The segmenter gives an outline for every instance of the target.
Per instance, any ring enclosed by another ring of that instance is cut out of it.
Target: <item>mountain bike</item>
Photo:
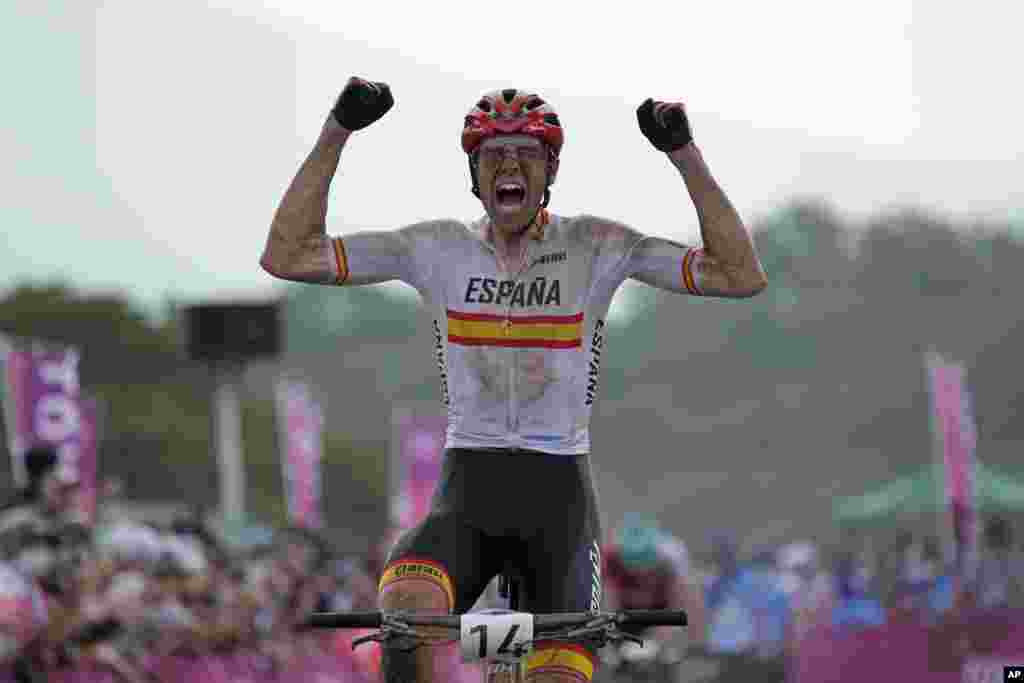
[[[683,610],[631,610],[614,612],[600,611],[547,614],[535,614],[518,611],[519,596],[518,583],[502,577],[502,594],[510,597],[510,609],[490,609],[458,615],[425,616],[401,611],[382,611],[320,612],[310,615],[305,626],[312,628],[366,628],[379,630],[353,641],[353,648],[372,641],[412,650],[422,646],[436,646],[459,642],[464,663],[483,662],[483,683],[521,683],[524,679],[523,659],[538,641],[559,641],[600,648],[608,644],[626,641],[642,646],[643,639],[621,631],[619,627],[687,626],[687,617]],[[420,628],[445,629],[458,632],[458,637],[440,641],[433,634],[422,632]]]

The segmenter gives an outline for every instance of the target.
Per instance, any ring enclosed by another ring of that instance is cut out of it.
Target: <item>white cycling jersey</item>
[[[447,448],[515,447],[556,454],[581,454],[589,451],[589,423],[605,341],[605,318],[614,293],[625,279],[631,278],[674,292],[700,294],[700,282],[696,266],[702,251],[660,238],[648,237],[622,224],[592,216],[560,217],[543,210],[528,246],[522,271],[508,274],[499,265],[485,216],[468,224],[453,219],[416,223],[396,231],[364,231],[328,240],[338,285],[359,285],[398,279],[416,288],[433,314],[433,331],[443,399],[448,409]]]

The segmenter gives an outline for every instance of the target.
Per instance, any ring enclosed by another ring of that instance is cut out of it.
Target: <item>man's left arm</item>
[[[682,177],[698,215],[704,247],[695,254],[691,269],[699,283],[700,293],[713,296],[747,297],[757,294],[767,286],[767,277],[757,256],[751,235],[735,208],[712,174],[695,143],[691,142],[667,155]]]
[[[655,148],[666,154],[682,176],[697,212],[703,240],[703,249],[687,249],[683,265],[683,284],[689,293],[727,297],[750,297],[767,287],[767,277],[757,256],[752,238],[738,213],[710,171],[695,143],[684,105],[677,102],[660,102],[649,98],[637,108],[637,119],[641,132]]]

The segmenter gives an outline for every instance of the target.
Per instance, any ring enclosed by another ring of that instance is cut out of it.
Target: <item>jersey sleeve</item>
[[[599,272],[620,282],[632,278],[658,288],[673,292],[702,295],[698,266],[703,250],[663,238],[646,235],[624,224],[608,219],[589,217],[587,229],[596,251],[596,261]]]
[[[363,285],[398,280],[423,290],[429,281],[437,260],[441,222],[431,221],[411,225],[397,230],[387,231],[363,231],[328,239],[329,257],[337,285]]]

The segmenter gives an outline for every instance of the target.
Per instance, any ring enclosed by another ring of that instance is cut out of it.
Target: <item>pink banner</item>
[[[933,427],[945,474],[945,494],[950,510],[952,528],[965,578],[971,579],[976,558],[978,533],[976,502],[974,498],[976,433],[969,393],[965,384],[965,372],[961,365],[946,362],[939,355],[933,354],[928,358]]]
[[[404,530],[414,526],[425,517],[429,510],[433,492],[441,472],[447,419],[443,414],[405,415],[399,423],[399,460],[400,476],[396,502],[398,523]]]
[[[322,428],[323,420],[321,408],[311,394],[309,387],[305,383],[283,381],[278,384],[276,391],[281,439],[283,446],[282,460],[288,515],[291,523],[303,527],[318,529],[322,527],[322,521],[320,501],[321,489]]]
[[[80,394],[78,370],[79,355],[76,349],[49,350],[33,342],[30,348],[13,350],[8,354],[6,367],[12,423],[11,446],[16,481],[23,485],[26,480],[23,458],[26,451],[36,445],[50,445],[56,448],[62,465],[69,467],[78,477],[82,486],[80,493],[80,515],[86,523],[94,519],[96,491],[96,402],[83,400]]]
[[[957,683],[968,680],[1002,680],[1002,663],[1024,664],[1024,610],[1008,610],[1000,613],[972,614],[931,627],[909,622],[852,631],[842,629],[822,628],[803,641],[789,671],[788,679],[792,683],[840,683],[870,681],[934,681],[938,683]]]

